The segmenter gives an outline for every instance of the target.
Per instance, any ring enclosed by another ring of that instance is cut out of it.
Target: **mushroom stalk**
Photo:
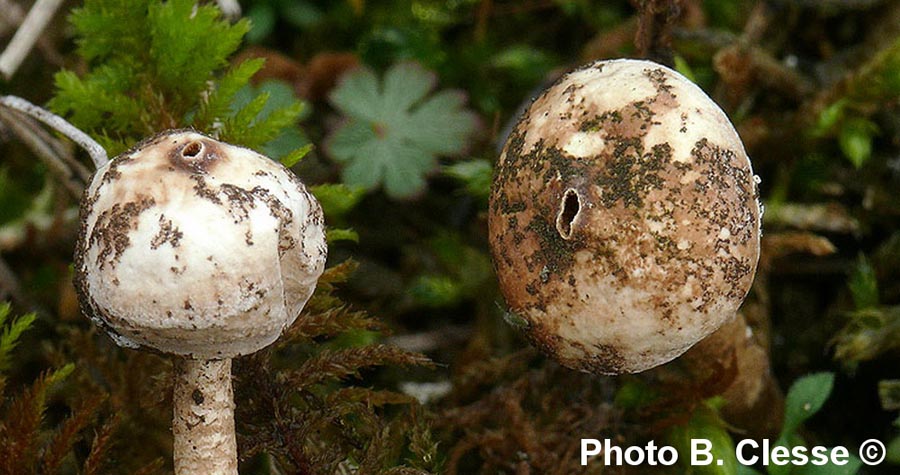
[[[234,416],[234,406],[231,373],[231,359],[205,360],[178,358],[174,364],[174,393],[173,397],[174,413],[173,424],[174,446],[174,466],[176,475],[237,475],[237,457]]]
[[[321,207],[301,182],[286,167],[248,149],[230,145],[190,130],[171,130],[152,136],[98,169],[81,203],[81,229],[75,255],[75,285],[82,307],[119,345],[131,348],[146,347],[178,357],[175,367],[173,435],[175,475],[238,475],[230,359],[253,353],[272,343],[298,317],[324,268],[327,251]]]

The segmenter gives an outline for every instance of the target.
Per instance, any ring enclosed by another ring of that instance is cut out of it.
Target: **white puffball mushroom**
[[[512,132],[498,161],[489,207],[489,237],[500,286],[511,312],[525,320],[525,334],[536,346],[569,368],[603,374],[637,373],[673,360],[733,317],[750,288],[759,256],[760,212],[757,183],[743,145],[726,115],[701,89],[676,72],[653,62],[638,60],[598,61],[565,75],[535,100]]]
[[[81,225],[75,258],[75,283],[84,312],[124,347],[142,347],[181,357],[175,364],[175,474],[200,473],[237,474],[231,379],[231,358],[255,352],[272,343],[297,318],[323,272],[327,251],[321,207],[297,177],[283,166],[251,150],[223,143],[191,130],[170,130],[146,140],[98,169],[82,200]]]

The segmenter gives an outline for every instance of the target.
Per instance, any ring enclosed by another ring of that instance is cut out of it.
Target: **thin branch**
[[[63,0],[37,0],[27,15],[5,51],[0,56],[0,74],[9,79],[18,69],[24,59],[32,49],[34,45],[61,4]]]
[[[0,96],[0,104],[9,108],[26,114],[44,123],[74,141],[88,152],[95,165],[98,169],[106,165],[109,160],[106,150],[97,142],[86,134],[61,117],[54,114],[23,99],[15,96]]]
[[[78,173],[82,170],[73,169],[62,156],[59,149],[42,137],[36,132],[40,129],[30,117],[24,116],[17,112],[0,109],[0,120],[8,126],[19,139],[23,142],[47,165],[50,170],[76,200],[80,199],[86,182]]]
[[[71,142],[65,142],[40,125],[38,121],[18,112],[14,112],[15,116],[23,120],[33,134],[40,140],[48,145],[54,151],[56,156],[63,161],[80,180],[83,185],[89,183],[92,177],[92,171],[81,162],[75,158],[73,151],[73,146]]]
[[[473,331],[470,326],[456,325],[448,325],[436,330],[418,333],[403,335],[396,335],[385,338],[385,343],[389,345],[396,346],[406,351],[427,353],[443,347],[456,345],[470,338]]]

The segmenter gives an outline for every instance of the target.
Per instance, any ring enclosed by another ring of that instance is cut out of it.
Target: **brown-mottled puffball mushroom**
[[[147,348],[181,357],[175,363],[174,424],[176,474],[237,474],[230,358],[252,353],[272,343],[295,320],[312,293],[323,270],[327,252],[322,211],[318,203],[294,174],[279,164],[248,149],[226,144],[190,130],[173,130],[152,137],[98,169],[82,201],[81,226],[75,259],[76,286],[83,309],[122,346]]]
[[[733,317],[750,288],[759,256],[760,212],[756,179],[740,139],[725,114],[699,87],[669,68],[643,60],[598,61],[567,74],[538,97],[515,126],[498,161],[489,207],[489,237],[500,286],[511,312],[524,319],[526,336],[539,348],[569,368],[604,374],[636,373],[672,360]]]

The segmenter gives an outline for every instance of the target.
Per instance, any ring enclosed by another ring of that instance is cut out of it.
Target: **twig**
[[[0,121],[4,122],[16,135],[24,143],[47,165],[50,170],[76,200],[80,199],[86,181],[80,174],[80,170],[72,168],[62,156],[59,149],[49,142],[37,132],[40,128],[28,117],[23,117],[18,113],[0,109]]]
[[[26,114],[44,123],[67,137],[75,142],[87,151],[95,165],[98,169],[106,165],[109,160],[106,150],[97,142],[86,134],[61,117],[54,114],[23,99],[15,96],[0,96],[0,104],[9,108]]]
[[[386,344],[393,345],[405,350],[415,352],[430,352],[442,347],[454,345],[469,338],[472,332],[471,328],[467,326],[451,325],[433,331],[404,335],[397,335],[389,337],[384,340]]]
[[[0,56],[0,74],[9,79],[15,73],[38,39],[48,23],[61,4],[63,0],[38,0],[29,12],[4,52]]]
[[[81,180],[82,184],[88,183],[92,176],[92,172],[88,168],[75,158],[72,145],[64,142],[49,132],[35,120],[18,112],[15,112],[16,117],[27,120],[26,124],[31,132],[40,140],[48,145],[55,153],[71,170]]]

